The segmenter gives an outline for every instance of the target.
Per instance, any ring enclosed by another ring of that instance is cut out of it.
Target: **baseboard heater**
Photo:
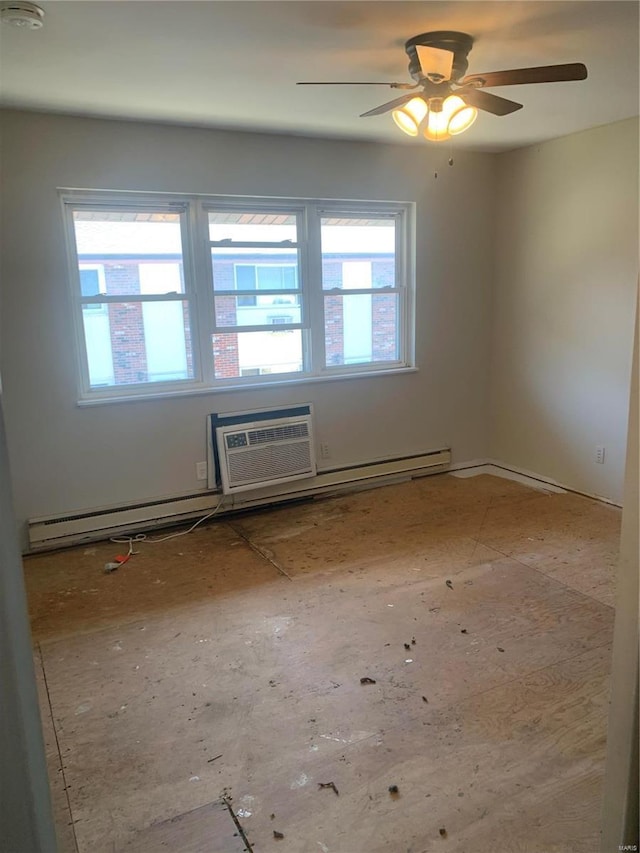
[[[378,485],[447,470],[451,460],[450,449],[442,449],[418,455],[377,461],[365,464],[319,472],[312,478],[279,484],[231,496],[223,496],[219,490],[171,497],[140,503],[114,506],[63,515],[34,518],[28,521],[29,550],[33,552],[56,549],[103,539],[125,532],[131,533],[189,521],[213,510],[221,499],[225,501],[219,510],[219,515],[239,510],[308,497],[369,485]]]

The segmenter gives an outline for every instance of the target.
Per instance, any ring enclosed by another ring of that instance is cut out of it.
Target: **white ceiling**
[[[586,81],[507,87],[494,92],[524,104],[524,109],[503,118],[481,113],[472,129],[456,139],[456,146],[491,151],[515,148],[639,114],[638,2],[527,0],[523,2],[435,2],[376,1],[336,2],[181,0],[42,0],[46,23],[40,31],[26,31],[3,24],[0,34],[1,92],[4,106],[86,115],[160,121],[201,126],[429,145],[424,139],[412,140],[397,130],[389,114],[361,119],[359,114],[401,94],[387,87],[295,87],[300,80],[409,80],[404,41],[422,32],[445,29],[467,32],[476,39],[469,58],[469,73],[569,62],[585,62],[589,75]]]

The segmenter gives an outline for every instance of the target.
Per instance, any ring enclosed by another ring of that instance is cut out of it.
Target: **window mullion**
[[[214,317],[213,278],[211,256],[208,237],[208,219],[200,204],[194,201],[190,207],[191,238],[195,289],[197,297],[197,315],[193,319],[193,327],[196,334],[203,381],[210,386],[214,384],[213,344],[212,340]]]
[[[410,260],[409,249],[412,244],[412,236],[409,232],[410,219],[405,208],[397,215],[396,226],[396,286],[399,287],[398,324],[399,345],[398,352],[399,360],[406,365],[410,364],[413,359],[413,322],[415,306],[414,299],[413,270],[410,266]]]
[[[235,296],[260,295],[264,296],[275,295],[290,295],[295,296],[301,294],[301,288],[271,288],[267,289],[259,288],[245,288],[218,290],[214,290],[214,296]]]
[[[285,249],[299,249],[299,242],[289,241],[278,242],[262,241],[243,241],[223,240],[221,241],[210,241],[210,248],[228,248],[232,249],[247,248],[262,248],[282,250]]]
[[[81,301],[77,300],[76,295],[81,292],[81,286],[78,259],[78,252],[74,224],[74,208],[61,197],[65,226],[66,244],[69,267],[71,272],[70,281],[72,289],[73,323],[76,340],[76,361],[80,385],[80,397],[86,396],[91,391],[88,357],[86,348],[82,309]]]
[[[134,293],[110,294],[102,293],[95,296],[83,296],[82,294],[75,296],[81,304],[103,303],[110,303],[114,304],[138,302],[143,303],[158,302],[181,301],[191,303],[194,294],[186,291],[182,292],[171,291],[163,294],[142,294]]]
[[[389,295],[398,294],[404,289],[400,287],[396,288],[386,287],[380,287],[376,288],[332,288],[323,290],[323,295],[327,296],[331,295],[335,296],[362,295]]]
[[[308,249],[307,254],[307,272],[306,279],[308,312],[309,312],[308,324],[310,332],[310,353],[311,357],[310,372],[314,374],[319,374],[325,366],[324,296],[322,288],[322,258],[320,216],[316,205],[308,204],[306,214],[307,240]]]
[[[288,323],[276,324],[269,323],[265,324],[245,325],[227,325],[215,326],[214,333],[225,334],[247,332],[273,332],[293,330],[298,330],[303,328],[303,323]]]

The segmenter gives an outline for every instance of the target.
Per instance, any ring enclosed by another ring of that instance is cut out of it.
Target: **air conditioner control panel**
[[[237,433],[231,433],[226,435],[225,438],[226,445],[228,449],[247,446],[248,444],[246,432],[239,432]]]

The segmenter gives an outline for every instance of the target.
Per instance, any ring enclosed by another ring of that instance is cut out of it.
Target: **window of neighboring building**
[[[64,194],[71,259],[82,399],[121,397],[301,379],[360,374],[412,367],[413,305],[410,205],[269,199],[242,200],[201,197],[177,200],[172,197],[71,193]]]
[[[236,290],[252,291],[267,290],[280,290],[297,287],[297,266],[290,264],[256,264],[234,263],[234,278]],[[238,305],[242,307],[250,307],[258,305],[289,304],[295,298],[290,296],[285,298],[277,295],[265,296],[246,295],[238,297]]]
[[[106,292],[106,287],[104,271],[104,267],[101,265],[81,264],[79,266],[80,287],[82,296],[93,297]],[[103,303],[85,303],[83,306],[83,311],[96,312],[102,312],[106,309]]]

